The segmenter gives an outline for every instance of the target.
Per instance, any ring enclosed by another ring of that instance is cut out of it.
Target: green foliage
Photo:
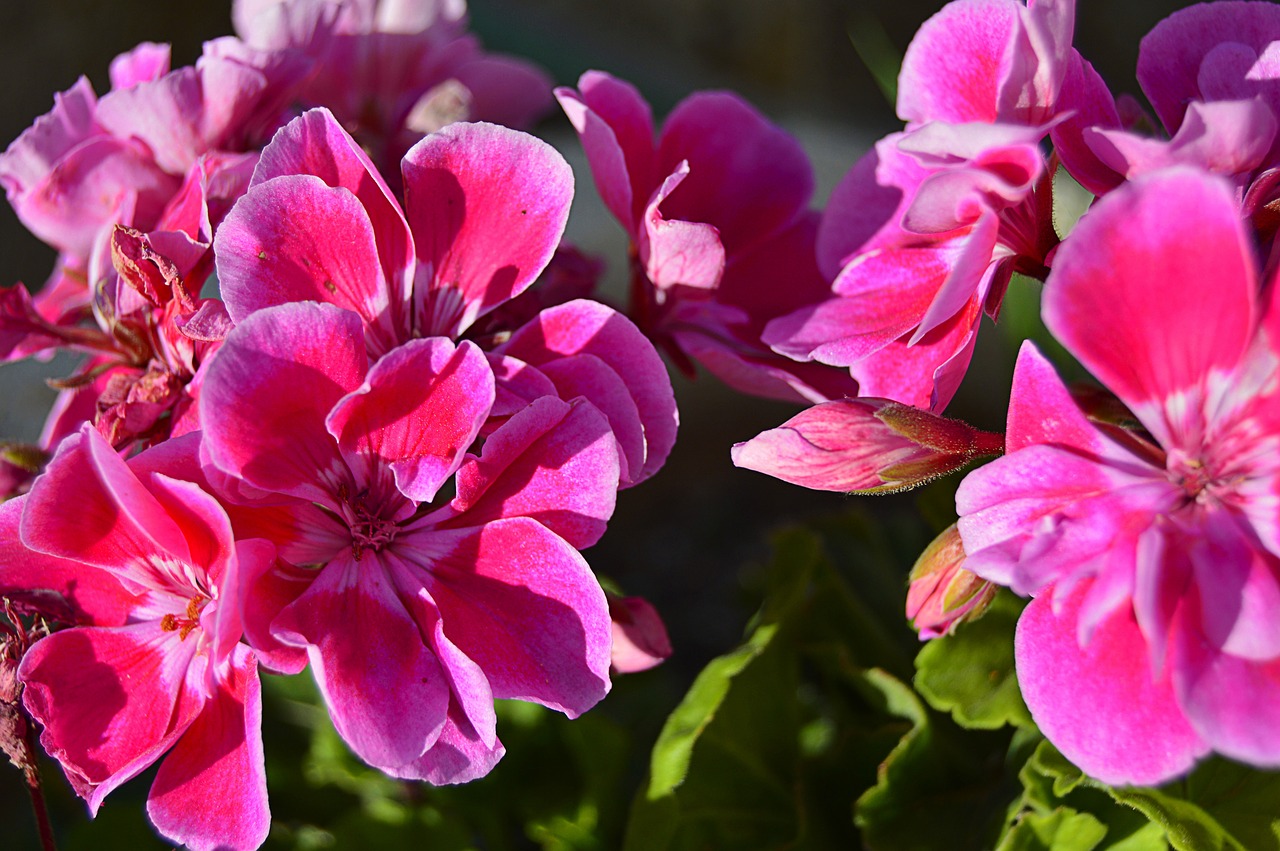
[[[1007,724],[1028,727],[1035,726],[1021,697],[1014,671],[1013,642],[1014,628],[1025,602],[1003,589],[995,598],[983,618],[964,626],[953,635],[929,641],[916,657],[915,687],[934,709],[950,713],[956,722],[965,727],[980,729],[997,729]]]
[[[1059,167],[1053,176],[1052,184],[1053,196],[1052,220],[1055,231],[1059,239],[1065,239],[1094,200],[1094,196],[1077,182],[1064,168]]]

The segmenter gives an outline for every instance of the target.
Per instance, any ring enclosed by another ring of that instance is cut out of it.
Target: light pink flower
[[[759,340],[768,320],[825,297],[827,288],[814,265],[815,218],[806,208],[814,185],[810,165],[799,143],[734,94],[702,91],[683,100],[669,115],[656,142],[650,106],[631,85],[600,71],[584,73],[577,89],[559,88],[556,95],[579,135],[604,202],[632,242],[632,318],[688,372],[691,358],[737,390],[767,397],[801,401],[822,401],[854,393],[857,386],[842,372],[777,356]]]
[[[316,71],[300,92],[300,104],[329,108],[394,183],[396,165],[418,139],[455,121],[487,121],[517,128],[528,127],[551,107],[551,80],[542,69],[522,59],[483,51],[477,38],[467,32],[466,0],[235,0],[232,13],[237,31],[248,44],[269,51],[296,50],[315,61]]]
[[[163,835],[194,849],[254,849],[266,839],[269,821],[260,727],[260,690],[254,654],[241,642],[240,587],[274,563],[275,549],[264,540],[236,540],[221,505],[197,483],[167,475],[172,458],[186,454],[185,466],[194,465],[196,444],[191,438],[126,463],[93,429],[86,427],[63,443],[55,459],[22,502],[21,540],[34,554],[15,554],[40,583],[73,563],[78,576],[69,583],[74,597],[80,580],[89,589],[110,577],[127,606],[121,626],[109,608],[102,626],[79,627],[54,633],[31,648],[19,668],[27,710],[43,725],[42,744],[63,766],[73,786],[95,814],[108,792],[162,759],[148,799],[148,815]]]
[[[376,357],[406,341],[429,336],[464,337],[478,320],[526,290],[546,267],[563,232],[572,195],[572,174],[561,156],[535,137],[495,125],[456,123],[418,143],[404,159],[405,209],[404,213],[365,153],[325,109],[316,109],[291,122],[264,151],[249,191],[228,215],[215,241],[219,282],[231,317],[240,322],[261,308],[298,301],[316,300],[354,311],[363,319],[370,354]],[[623,452],[623,481],[630,486],[659,470],[674,442],[678,418],[668,376],[654,349],[627,319],[599,303],[577,300],[545,309],[520,328],[497,329],[488,323],[478,330],[499,381],[493,417],[506,418],[541,395],[585,396],[610,419]]]
[[[1271,299],[1260,297],[1257,263],[1230,184],[1197,171],[1177,168],[1143,177],[1107,195],[1083,218],[1059,252],[1045,289],[1044,318],[1053,334],[1135,414],[1146,435],[1087,419],[1043,358],[1029,345],[1019,357],[1004,457],[968,475],[958,492],[959,528],[972,572],[1035,597],[1020,621],[1016,644],[1017,670],[1024,697],[1044,734],[1085,771],[1109,783],[1154,784],[1184,772],[1210,749],[1259,766],[1280,766],[1280,522],[1280,395],[1280,318]]]
[[[617,443],[604,416],[589,403],[543,396],[518,411],[486,438],[479,456],[468,453],[495,404],[495,381],[487,359],[475,344],[433,337],[410,340],[370,363],[361,317],[327,304],[292,303],[257,311],[238,323],[209,367],[200,400],[205,452],[229,491],[273,505],[244,512],[245,520],[276,540],[283,558],[302,566],[269,574],[253,591],[245,628],[251,641],[283,669],[296,670],[308,659],[338,731],[362,759],[396,776],[453,784],[486,774],[504,752],[495,730],[494,698],[533,700],[576,717],[609,690],[610,622],[605,596],[578,550],[597,541],[614,506],[619,470]],[[452,480],[454,496],[446,502],[435,498]]]

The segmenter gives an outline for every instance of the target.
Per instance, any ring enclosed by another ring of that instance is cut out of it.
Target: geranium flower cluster
[[[604,535],[619,494],[663,468],[679,419],[661,351],[687,374],[701,367],[740,392],[813,406],[732,450],[734,463],[813,489],[867,493],[899,492],[987,459],[959,484],[956,522],[928,548],[912,573],[906,609],[925,639],[979,616],[1001,585],[1030,597],[1016,634],[1017,677],[1036,724],[1067,757],[1105,783],[1162,783],[1212,751],[1268,768],[1280,765],[1280,313],[1275,301],[1280,199],[1280,6],[1243,1],[1196,6],[1167,18],[1143,40],[1137,74],[1156,117],[1113,93],[1074,47],[1072,0],[955,0],[925,23],[904,56],[896,104],[904,125],[852,166],[823,211],[810,209],[814,176],[799,142],[731,92],[694,92],[660,124],[633,85],[597,70],[560,89],[529,63],[485,53],[467,30],[462,0],[236,0],[236,36],[209,42],[194,67],[171,69],[168,48],[146,43],[117,58],[102,98],[82,79],[0,157],[0,182],[23,223],[60,253],[53,276],[33,297],[21,285],[0,290],[0,360],[70,349],[83,354],[36,445],[0,456],[0,595],[16,595],[67,625],[30,644],[16,670],[26,710],[92,813],[118,785],[158,763],[147,812],[161,834],[194,848],[257,848],[269,829],[259,673],[312,673],[336,730],[360,759],[394,777],[445,785],[483,777],[503,756],[494,699],[528,700],[576,717],[605,697],[613,674],[651,667],[672,653],[659,616],[645,600],[606,594],[582,554]],[[996,321],[1014,276],[1041,281],[1044,326],[1103,386],[1070,389],[1031,342],[1019,354],[1004,434],[980,430],[943,414],[964,381],[984,316]],[[605,206],[629,238],[627,313],[592,298],[603,264],[562,241],[575,184],[563,156],[522,128],[557,101],[577,134]],[[1072,181],[1096,198],[1073,228],[1065,222],[1057,187]]]
[[[525,123],[551,103],[550,83],[531,65],[481,53],[459,3],[291,2],[236,4],[242,37],[212,41],[195,67],[170,70],[167,47],[144,44],[112,64],[113,91],[99,99],[82,80],[0,157],[0,178],[23,222],[62,253],[53,278],[33,299],[21,285],[1,291],[0,351],[7,360],[67,348],[87,353],[50,418],[41,447],[52,456],[38,476],[10,476],[0,519],[0,593],[52,592],[64,628],[33,644],[16,670],[26,709],[91,812],[119,785],[158,762],[147,813],[160,833],[191,848],[257,848],[269,832],[259,672],[312,672],[337,730],[361,759],[393,776],[443,784],[484,776],[505,753],[496,728],[495,699],[526,699],[576,717],[608,693],[611,673],[651,667],[671,653],[660,619],[644,600],[607,596],[581,553],[603,535],[618,493],[658,472],[675,442],[677,415],[670,381],[655,348],[626,316],[555,282],[576,255],[560,244],[574,191],[565,159],[539,139],[478,117]],[[216,270],[219,297],[200,294]]]
[[[879,142],[838,187],[818,229],[819,260],[832,283],[831,298],[769,323],[763,337],[778,352],[849,367],[870,398],[823,403],[735,448],[736,463],[812,488],[867,492],[904,489],[991,455],[1003,455],[966,475],[955,498],[959,521],[931,546],[915,570],[907,610],[926,639],[980,613],[997,583],[1034,598],[1020,618],[1015,644],[1017,678],[1035,721],[1053,744],[1088,773],[1111,784],[1155,784],[1178,776],[1211,751],[1262,767],[1280,767],[1280,327],[1275,300],[1279,96],[1274,56],[1280,45],[1280,6],[1231,1],[1194,6],[1162,20],[1141,43],[1137,76],[1156,117],[1146,117],[1132,98],[1117,100],[1071,44],[1075,4],[1058,0],[955,0],[924,24],[904,57],[897,104],[906,129]],[[1049,331],[1105,388],[1070,390],[1032,342],[1018,356],[1004,440],[940,415],[967,367],[982,312],[996,319],[1012,271],[1043,281],[1042,316]],[[1053,223],[1055,172],[1098,196],[1069,234]]]

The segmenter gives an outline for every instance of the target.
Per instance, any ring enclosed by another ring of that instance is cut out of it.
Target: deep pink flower
[[[1144,436],[1086,418],[1043,358],[1029,345],[1020,356],[1009,414],[1006,456],[968,475],[956,496],[969,570],[1034,598],[1019,623],[1016,645],[1018,677],[1028,705],[1044,734],[1085,771],[1109,783],[1159,783],[1185,771],[1210,749],[1262,767],[1280,765],[1280,530],[1275,507],[1280,503],[1279,315],[1270,297],[1260,297],[1257,263],[1231,185],[1201,172],[1177,168],[1143,177],[1107,195],[1081,221],[1059,251],[1044,293],[1044,318],[1053,334],[1132,411],[1147,432]]]
[[[191,438],[126,462],[92,429],[87,427],[63,443],[56,457],[22,502],[21,540],[32,553],[9,553],[41,585],[74,563],[75,576],[67,582],[73,601],[86,602],[77,585],[92,589],[108,578],[121,587],[115,599],[100,594],[89,598],[106,625],[79,627],[54,633],[31,648],[19,668],[27,710],[43,725],[42,744],[63,766],[73,786],[95,814],[107,793],[163,758],[146,805],[150,818],[163,835],[194,849],[256,849],[266,838],[269,822],[260,728],[260,690],[254,654],[241,642],[241,587],[274,563],[275,549],[264,540],[236,540],[222,506],[197,483],[165,474],[174,456],[186,455],[185,466],[194,465],[196,444]],[[123,602],[127,606],[121,626],[112,612]]]
[[[317,108],[290,122],[264,151],[249,191],[227,217],[215,241],[219,282],[231,317],[240,322],[261,308],[309,299],[355,311],[363,320],[370,355],[376,357],[409,340],[430,336],[463,337],[478,320],[526,290],[546,267],[563,232],[572,195],[572,174],[561,156],[535,137],[495,125],[455,123],[417,143],[404,159],[405,209],[403,213],[368,157],[326,110]],[[542,395],[585,396],[610,419],[623,452],[623,481],[630,486],[659,470],[675,441],[677,416],[669,379],[657,353],[628,320],[599,303],[577,300],[541,311],[525,325],[500,332],[488,323],[479,332],[499,382],[494,417],[505,418]]]
[[[577,90],[558,88],[556,95],[579,135],[604,203],[626,232],[632,243],[632,318],[687,370],[690,357],[735,389],[762,396],[801,401],[821,401],[854,393],[857,386],[842,372],[777,356],[759,340],[768,320],[825,297],[827,289],[814,264],[815,218],[806,208],[814,185],[810,165],[799,143],[734,94],[702,91],[683,100],[669,115],[656,142],[650,106],[630,84],[599,71],[583,74]]]
[[[258,310],[238,323],[210,365],[201,395],[204,450],[229,491],[272,504],[243,514],[276,541],[282,557],[302,567],[276,571],[255,587],[246,615],[246,633],[280,667],[296,671],[308,658],[338,731],[362,759],[396,776],[453,784],[486,774],[504,752],[496,733],[493,698],[531,699],[576,717],[609,690],[610,620],[604,595],[578,550],[597,541],[614,506],[619,470],[617,443],[604,416],[589,403],[542,396],[517,412],[485,438],[479,456],[468,453],[495,404],[495,381],[487,359],[475,344],[433,337],[410,340],[370,363],[361,316],[329,305],[294,303]],[[451,480],[454,496],[446,502],[435,498]]]

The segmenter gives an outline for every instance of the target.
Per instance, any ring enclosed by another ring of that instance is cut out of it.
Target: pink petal
[[[1280,659],[1251,660],[1224,652],[1196,628],[1195,623],[1204,617],[1197,612],[1198,604],[1194,603],[1183,615],[1173,635],[1172,678],[1182,709],[1194,729],[1215,750],[1229,757],[1260,767],[1273,769],[1280,766]]]
[[[147,42],[143,42],[131,50],[115,57],[110,64],[109,75],[113,89],[127,89],[144,82],[155,81],[170,71],[170,45]]]
[[[252,314],[234,329],[209,365],[200,400],[205,449],[216,467],[261,489],[324,501],[330,497],[321,484],[324,475],[344,469],[338,446],[323,424],[330,410],[345,395],[361,385],[368,365],[360,317],[328,305],[300,303],[265,309]]]
[[[658,208],[689,174],[688,162],[681,162],[653,195],[645,209],[637,244],[648,280],[661,290],[680,285],[702,289],[713,289],[719,282],[725,265],[725,253],[716,228],[708,224],[665,217]]]
[[[467,718],[456,701],[450,704],[445,724],[438,739],[422,756],[410,764],[389,770],[391,776],[424,780],[434,785],[457,784],[471,781],[489,773],[505,753],[505,748],[497,739],[488,744]]]
[[[1186,550],[1194,573],[1194,585],[1201,615],[1198,631],[1224,654],[1253,662],[1266,662],[1280,657],[1280,560],[1260,548],[1253,536],[1231,513],[1224,511],[1206,515],[1194,538],[1187,542]]]
[[[290,302],[319,301],[352,311],[362,317],[375,351],[386,351],[406,336],[407,331],[396,318],[401,312],[380,263],[374,231],[362,203],[345,188],[330,188],[314,176],[284,176],[255,187],[235,205],[220,228],[214,242],[219,280],[230,315],[238,323],[259,309]]]
[[[1081,648],[1077,642],[1076,617],[1088,584],[1084,583],[1067,598],[1051,605],[1048,592],[1032,601],[1020,617],[1015,639],[1016,670],[1023,697],[1042,732],[1063,754],[1088,774],[1108,784],[1156,785],[1186,772],[1210,747],[1191,726],[1179,705],[1167,675],[1157,678],[1151,670],[1147,645],[1130,611],[1121,609],[1095,628],[1090,644]]]
[[[406,289],[413,260],[413,242],[406,222],[394,195],[365,152],[341,126],[327,109],[317,108],[308,111],[282,128],[264,149],[252,183],[255,187],[275,177],[287,175],[314,175],[330,187],[348,189],[363,205],[371,223],[383,274],[389,288],[389,299],[397,327],[401,327],[409,295]]]
[[[184,694],[184,681],[196,649],[197,640],[180,641],[177,632],[162,630],[158,620],[119,628],[79,628],[55,633],[35,644],[24,658],[18,675],[25,684],[24,702],[29,712],[45,727],[40,739],[47,752],[61,762],[94,813],[107,793],[153,763],[186,730],[202,706],[204,699]]]
[[[439,607],[445,633],[457,648],[478,664],[488,680],[495,698],[530,700],[576,717],[599,701],[609,689],[610,621],[605,597],[585,561],[576,550],[534,520],[518,517],[490,522],[481,528],[450,531],[423,530],[411,539],[418,558],[428,557],[432,566],[428,591]]]
[[[660,195],[671,195],[662,205],[662,214],[670,221],[708,223],[716,229],[726,255],[731,257],[790,225],[805,209],[813,190],[812,168],[798,140],[770,122],[742,98],[727,92],[696,92],[677,105],[664,124],[657,152],[657,174],[678,173],[681,162],[688,162],[689,176],[677,193],[665,186]]]
[[[288,674],[297,674],[306,666],[307,658],[304,649],[285,644],[270,633],[270,625],[278,614],[305,592],[317,575],[315,569],[298,567],[278,559],[270,563],[257,563],[257,570],[245,571],[243,577],[243,620],[245,640],[263,665],[273,671]]]
[[[466,87],[472,97],[470,113],[471,119],[491,122],[518,129],[528,128],[546,113],[552,104],[551,94],[553,82],[546,72],[536,65],[515,57],[492,54],[488,54],[463,64],[456,69],[454,77]]]
[[[430,277],[415,284],[415,296],[419,301],[419,332],[455,337],[479,316],[526,289],[548,263],[564,229],[572,196],[572,173],[562,157],[547,144],[531,136],[495,125],[455,123],[415,144],[403,161],[407,213],[419,260]]]
[[[897,110],[899,117],[908,122],[946,121],[956,123],[997,121],[1002,89],[1020,59],[1018,37],[1022,28],[1019,4],[1005,0],[960,0],[948,4],[920,27],[904,55],[899,80]]]
[[[1214,371],[1230,371],[1237,365],[1252,334],[1257,284],[1249,245],[1228,185],[1196,172],[1177,168],[1139,179],[1107,195],[1080,222],[1055,255],[1054,267],[1044,291],[1043,315],[1051,331],[1105,385],[1125,402],[1164,446],[1181,446],[1200,428],[1203,416],[1194,403]]]
[[[1103,80],[1090,63],[1075,55],[1071,60],[1064,79],[1058,102],[1058,108],[1063,118],[1049,130],[1054,150],[1069,173],[1091,193],[1101,195],[1121,184],[1122,177],[1101,161],[1081,136],[1090,128],[1118,128],[1121,123],[1115,101]]]
[[[611,669],[618,674],[634,673],[653,668],[671,656],[673,652],[665,626],[655,608],[644,598],[635,596],[622,598],[609,595],[609,606],[612,623],[612,636]]]
[[[499,352],[538,367],[575,354],[590,354],[606,364],[625,381],[634,400],[644,431],[645,455],[641,466],[628,457],[627,486],[639,483],[657,472],[665,462],[675,442],[679,418],[666,367],[648,340],[630,320],[608,307],[593,301],[576,300],[542,311],[535,320],[515,332]],[[577,389],[592,400],[594,394],[580,384]],[[616,424],[615,429],[625,431],[623,424]]]
[[[261,730],[261,695],[256,663],[252,654],[243,647],[230,667],[228,678],[207,702],[161,764],[147,800],[147,814],[161,834],[196,851],[226,848],[253,851],[266,840],[270,825]]]
[[[168,585],[157,581],[154,564],[167,558],[188,564],[192,561],[188,543],[175,519],[91,426],[85,425],[77,436],[64,441],[44,475],[37,480],[28,496],[21,524],[22,541],[37,551],[111,570],[121,576],[159,589]]]
[[[652,117],[649,105],[631,84],[600,71],[587,71],[579,80],[580,94],[566,88],[556,89],[556,96],[580,138],[598,190],[606,206],[633,239],[638,230],[639,205],[645,203],[653,188],[655,147]]]
[[[580,549],[597,543],[615,506],[619,457],[608,422],[595,407],[580,401],[570,404],[550,396],[537,399],[487,438],[481,457],[469,459],[457,473],[457,494],[449,509],[458,515],[448,523],[453,526],[478,526],[493,520],[510,517],[532,517]]]
[[[373,766],[391,770],[416,760],[439,736],[449,702],[449,684],[435,655],[425,646],[418,625],[397,596],[385,567],[372,558],[362,564],[344,553],[322,569],[308,590],[277,617],[271,628],[274,635],[287,643],[306,646],[312,669],[337,731],[360,757]]]
[[[79,562],[38,553],[21,544],[19,538],[19,521],[27,497],[18,497],[0,504],[0,596],[43,589],[57,592],[67,601],[78,622],[100,626],[117,626],[122,624],[137,602],[135,595],[126,590],[112,574],[85,565]]]
[[[542,396],[557,395],[556,385],[538,369],[516,358],[490,352],[486,352],[495,380],[495,400],[490,415],[490,423],[496,418],[506,418],[525,408],[530,402]]]
[[[415,339],[392,350],[371,367],[363,384],[336,403],[325,423],[354,468],[361,458],[372,468],[389,466],[401,493],[416,502],[429,503],[462,461],[463,455],[475,440],[490,411],[494,397],[494,378],[483,352],[467,340],[456,346],[446,338]]]
[[[1137,67],[1138,80],[1160,119],[1171,133],[1179,128],[1188,103],[1198,100],[1246,99],[1260,94],[1273,106],[1280,105],[1280,100],[1274,93],[1274,79],[1255,78],[1250,72],[1253,65],[1268,46],[1280,37],[1280,8],[1264,3],[1233,3],[1224,5],[1201,4],[1173,13],[1156,25],[1141,42]],[[1242,63],[1232,56],[1242,49],[1246,54]],[[1202,80],[1217,90],[1203,91]]]
[[[1101,436],[1095,426],[1091,424],[1074,401],[1053,367],[1030,341],[1024,341],[1020,349],[1014,375],[1007,421],[1006,452],[1011,453],[1028,446],[1047,444],[1075,448],[1097,455],[1104,452]]]
[[[903,134],[893,134],[882,140],[858,160],[835,188],[823,213],[816,244],[817,259],[824,277],[833,281],[856,252],[863,250],[876,235],[886,230],[899,233],[901,216],[926,172],[917,160],[901,151],[897,145]]]

